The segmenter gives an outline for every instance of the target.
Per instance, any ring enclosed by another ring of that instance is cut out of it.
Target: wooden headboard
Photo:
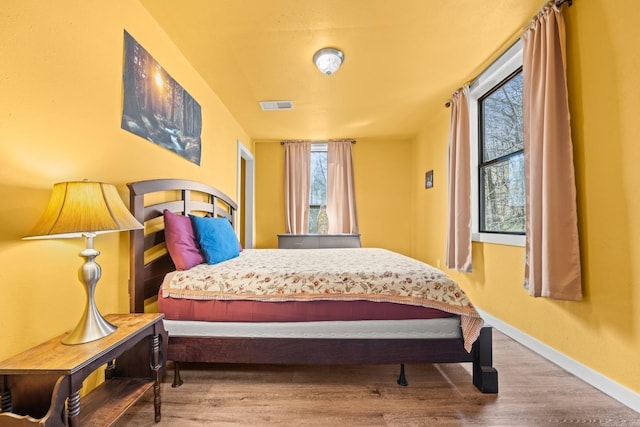
[[[127,184],[130,192],[130,209],[135,218],[145,226],[144,230],[131,230],[130,235],[130,312],[144,312],[145,299],[156,296],[165,274],[176,269],[166,249],[164,232],[163,211],[166,209],[172,212],[186,215],[190,213],[202,215],[208,214],[215,217],[226,217],[235,228],[237,205],[232,199],[222,192],[208,185],[193,181],[178,179],[160,179],[136,182]]]

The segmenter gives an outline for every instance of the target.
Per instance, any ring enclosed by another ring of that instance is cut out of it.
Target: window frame
[[[522,234],[491,232],[480,232],[480,202],[479,173],[481,141],[479,136],[480,128],[478,102],[506,79],[522,67],[523,61],[522,55],[523,51],[522,40],[519,39],[493,63],[470,85],[468,95],[470,146],[471,188],[472,230],[472,241],[518,246],[525,246],[526,236]]]

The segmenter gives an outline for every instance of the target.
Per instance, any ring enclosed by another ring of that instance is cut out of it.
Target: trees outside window
[[[313,143],[311,150],[310,181],[309,216],[309,233],[317,233],[317,220],[319,211],[322,206],[326,207],[327,199],[327,143]]]

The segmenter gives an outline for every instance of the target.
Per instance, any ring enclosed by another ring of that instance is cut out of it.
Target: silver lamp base
[[[117,327],[109,322],[100,314],[94,302],[86,307],[83,316],[73,331],[64,338],[62,342],[63,344],[72,345],[81,344],[97,340],[107,336],[116,331]]]
[[[95,303],[94,296],[96,285],[101,276],[101,269],[94,259],[101,253],[93,248],[93,243],[94,233],[84,233],[88,247],[78,254],[86,260],[79,270],[79,278],[85,287],[87,300],[84,312],[79,322],[73,331],[63,339],[62,343],[69,345],[81,344],[97,340],[107,336],[114,332],[118,328],[106,320],[100,313]]]

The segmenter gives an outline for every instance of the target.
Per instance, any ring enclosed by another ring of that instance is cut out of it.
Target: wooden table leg
[[[12,403],[11,394],[9,389],[7,376],[2,376],[2,391],[0,405],[0,412],[12,412]]]
[[[68,397],[67,404],[68,421],[70,427],[79,427],[79,421],[78,417],[80,412],[80,390],[77,390]]]
[[[154,401],[155,419],[155,423],[160,422],[161,418],[161,406],[160,383],[159,373],[162,363],[162,357],[160,350],[160,335],[154,335],[152,341],[152,353],[151,351],[152,359],[152,368],[154,384],[153,386],[154,392]]]

